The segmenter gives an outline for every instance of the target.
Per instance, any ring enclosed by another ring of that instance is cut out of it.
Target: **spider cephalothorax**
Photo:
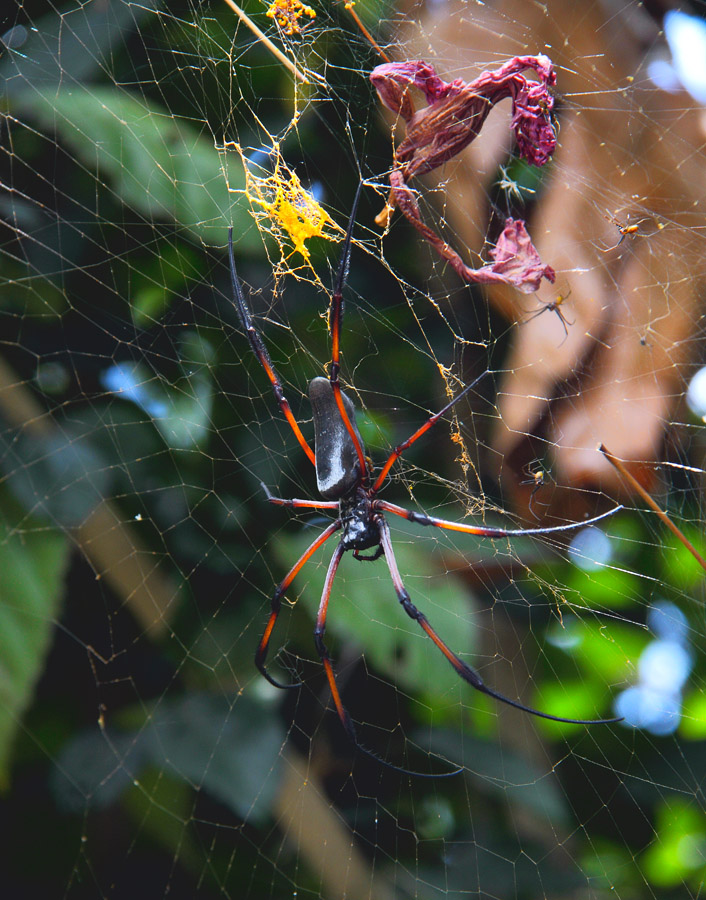
[[[380,534],[377,515],[373,511],[373,503],[365,490],[358,488],[354,496],[340,500],[339,517],[342,522],[343,533],[341,540],[345,550],[354,550],[354,555],[359,559],[358,551],[380,547]],[[376,559],[382,554],[378,552]]]
[[[269,619],[255,655],[256,665],[267,679],[277,687],[296,688],[300,683],[281,684],[268,673],[265,663],[274,626],[280,611],[282,598],[303,566],[324,543],[338,531],[343,532],[328,567],[314,632],[316,649],[322,661],[338,716],[349,737],[358,749],[398,771],[409,772],[383,760],[360,744],[352,721],[341,699],[330,657],[324,641],[327,611],[335,576],[343,554],[350,550],[358,560],[371,561],[384,557],[399,602],[406,614],[417,623],[444,655],[460,677],[477,690],[512,706],[537,716],[562,722],[592,724],[619,721],[615,719],[584,720],[564,718],[533,709],[488,687],[479,674],[450,649],[434,630],[424,614],[415,607],[403,583],[397,566],[385,512],[418,524],[468,534],[493,538],[554,533],[591,524],[618,510],[621,506],[587,521],[554,527],[514,530],[477,526],[440,519],[394,505],[377,497],[390,470],[399,457],[471,390],[479,379],[466,386],[443,409],[432,415],[405,441],[394,448],[375,478],[355,422],[355,409],[351,400],[341,389],[338,378],[340,367],[340,339],[343,315],[342,296],[349,264],[351,238],[360,187],[350,217],[329,311],[332,351],[329,378],[315,377],[308,386],[314,426],[314,451],[309,445],[294,417],[262,338],[253,323],[236,273],[232,244],[232,228],[229,233],[229,251],[234,302],[252,348],[267,374],[277,401],[304,452],[315,467],[317,484],[322,500],[287,499],[275,497],[265,488],[269,502],[286,507],[337,511],[337,518],[312,542],[273,593]],[[369,556],[360,555],[363,550],[374,550]],[[444,774],[455,774],[459,769]]]

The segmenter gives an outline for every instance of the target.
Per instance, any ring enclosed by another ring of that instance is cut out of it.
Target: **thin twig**
[[[620,474],[636,491],[693,556],[705,571],[706,569],[706,562],[683,533],[671,520],[666,512],[662,510],[650,495],[627,469],[622,462],[610,453],[602,442],[598,448]]]
[[[225,0],[225,2],[236,14],[244,24],[248,27],[261,43],[265,45],[276,58],[297,78],[305,84],[310,83],[308,79],[286,55],[266,36],[245,12],[232,0]]]
[[[391,61],[389,57],[380,47],[363,23],[353,7],[352,2],[346,2],[345,7],[349,12],[363,35],[386,63],[390,63]]]

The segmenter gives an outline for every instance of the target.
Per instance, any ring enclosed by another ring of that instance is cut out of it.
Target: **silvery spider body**
[[[309,384],[309,397],[312,406],[317,486],[319,492],[326,500],[339,500],[339,512],[342,523],[342,541],[346,550],[364,550],[379,546],[380,538],[376,518],[372,510],[369,492],[362,487],[362,472],[354,444],[339,413],[329,379],[317,376]],[[363,442],[356,426],[354,405],[345,393],[341,392],[344,405],[353,429],[363,447]]]

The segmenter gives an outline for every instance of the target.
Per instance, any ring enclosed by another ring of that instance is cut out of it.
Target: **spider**
[[[630,224],[631,225],[624,224],[614,216],[605,215],[604,217],[616,227],[620,233],[620,237],[617,243],[611,247],[605,249],[603,252],[607,252],[620,246],[627,236],[637,234],[640,227],[640,223]]]
[[[314,451],[305,438],[293,414],[260,333],[255,327],[235,267],[231,227],[227,233],[233,301],[253,352],[265,370],[279,407],[315,471],[320,500],[286,499],[273,496],[263,484],[268,502],[282,507],[336,511],[336,517],[311,544],[280,583],[272,596],[270,615],[255,655],[256,666],[270,683],[279,688],[298,688],[301,682],[284,684],[271,677],[265,664],[271,638],[281,607],[281,600],[304,565],[336,532],[342,533],[329,564],[314,629],[314,644],[324,669],[337,715],[350,741],[358,751],[401,773],[429,777],[440,776],[403,769],[385,760],[360,743],[352,720],[344,705],[337,684],[333,664],[324,640],[328,607],[338,566],[347,550],[359,561],[374,561],[384,556],[396,596],[405,613],[421,627],[462,679],[478,691],[528,713],[548,719],[582,725],[611,723],[620,719],[579,720],[560,717],[527,706],[488,687],[477,672],[452,651],[412,601],[398,570],[385,512],[421,525],[492,538],[556,533],[593,523],[619,510],[620,506],[585,522],[552,527],[517,530],[477,526],[439,519],[418,511],[408,510],[377,497],[396,461],[476,385],[479,379],[469,384],[438,412],[430,416],[415,432],[392,451],[378,472],[373,471],[355,421],[355,408],[349,397],[342,391],[339,380],[341,335],[344,307],[342,296],[349,268],[352,236],[361,186],[359,185],[345,237],[329,309],[329,326],[332,344],[329,377],[315,377],[308,386],[314,429]],[[458,774],[461,768],[441,773],[440,777]]]
[[[571,289],[565,294],[559,294],[552,302],[541,302],[540,308],[535,310],[528,318],[524,320],[524,324],[530,321],[548,311],[554,312],[559,319],[565,332],[565,336],[568,337],[568,327],[576,324],[567,319],[561,307],[566,300],[571,296]]]
[[[609,252],[615,249],[622,244],[626,237],[631,236],[641,236],[648,237],[653,235],[664,229],[664,223],[658,222],[650,216],[643,217],[633,224],[624,224],[614,216],[604,215],[604,218],[616,227],[620,233],[620,237],[617,243],[611,247],[603,248],[601,252]]]
[[[533,506],[533,501],[535,496],[547,483],[548,474],[543,468],[534,469],[531,464],[524,470],[529,477],[519,483],[523,486],[533,485],[528,502],[528,507],[534,517],[537,519],[539,518],[534,511]]]

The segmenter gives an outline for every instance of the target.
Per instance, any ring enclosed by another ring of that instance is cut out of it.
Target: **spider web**
[[[701,896],[706,867],[703,568],[596,449],[601,441],[622,460],[703,555],[703,433],[704,145],[702,4],[664,18],[660,5],[617,2],[359,4],[353,9],[391,60],[428,60],[443,79],[472,79],[518,55],[546,53],[556,65],[557,151],[548,167],[532,168],[513,153],[507,103],[499,104],[470,148],[412,184],[422,219],[474,269],[487,264],[507,218],[523,219],[542,259],[558,273],[535,294],[466,285],[398,212],[377,226],[405,123],[385,116],[368,76],[382,61],[343,3],[320,4],[293,21],[294,7],[220,3],[88,2],[70,4],[18,3],[2,22],[1,315],[0,764],[8,894],[68,897],[630,898]],[[558,716],[627,718],[620,725],[558,725],[491,701],[461,682],[437,648],[400,609],[386,567],[344,557],[332,596],[326,632],[342,695],[364,745],[394,765],[432,774],[463,766],[455,779],[411,779],[354,752],[334,712],[311,634],[332,545],[315,554],[288,591],[271,645],[272,673],[304,684],[284,693],[269,686],[252,664],[274,589],[328,520],[267,505],[263,484],[279,497],[316,498],[314,473],[277,406],[233,308],[225,247],[230,224],[246,295],[295,415],[311,441],[308,381],[329,371],[328,303],[348,216],[359,181],[365,181],[355,231],[342,337],[342,383],[359,411],[358,426],[375,465],[478,375],[478,386],[394,465],[383,498],[433,516],[514,529],[580,522],[621,502],[627,508],[596,527],[540,539],[485,540],[391,520],[398,565],[409,594],[446,642],[496,690]]]

